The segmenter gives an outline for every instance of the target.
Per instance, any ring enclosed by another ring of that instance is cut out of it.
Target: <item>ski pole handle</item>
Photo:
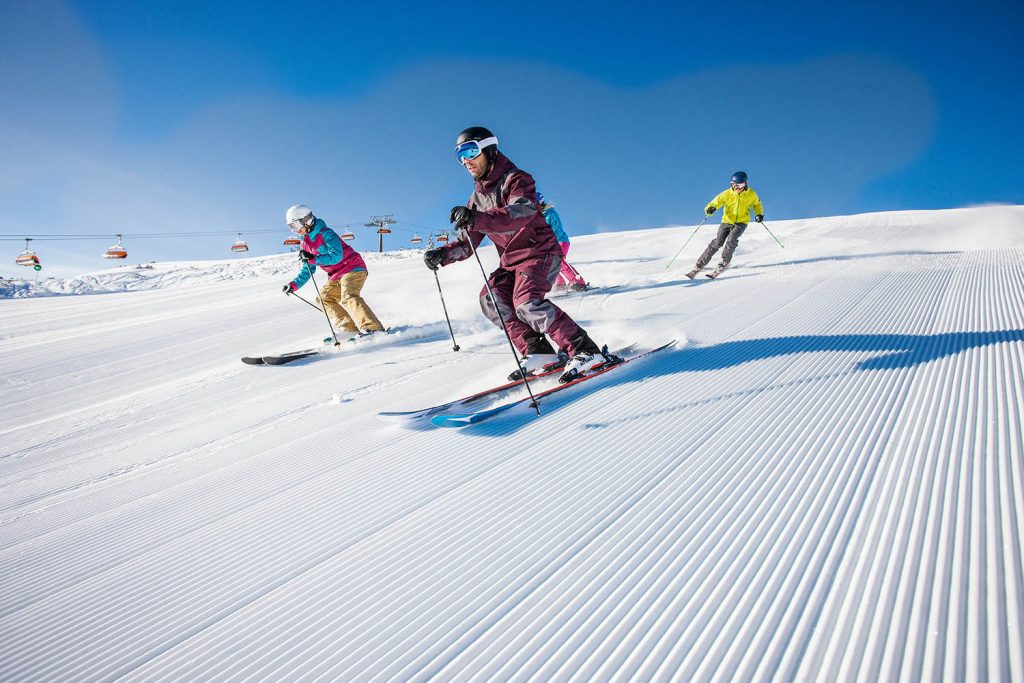
[[[696,233],[699,229],[705,223],[709,216],[706,215],[704,218],[691,234],[689,238],[683,244],[666,266],[666,269],[670,268],[672,264],[691,240]]]

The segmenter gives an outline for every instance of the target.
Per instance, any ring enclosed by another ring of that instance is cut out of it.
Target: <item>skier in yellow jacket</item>
[[[715,197],[705,208],[705,213],[709,216],[713,215],[718,207],[724,207],[723,221],[715,237],[696,261],[695,268],[685,275],[692,280],[712,259],[715,253],[724,246],[719,264],[707,277],[715,279],[729,266],[740,237],[747,227],[751,211],[755,214],[754,218],[755,222],[762,222],[764,215],[763,206],[756,192],[748,186],[746,172],[738,171],[731,176],[730,189],[725,190]]]

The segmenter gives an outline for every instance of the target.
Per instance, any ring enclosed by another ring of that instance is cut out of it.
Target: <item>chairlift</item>
[[[355,236],[350,230],[346,230],[341,236],[341,239],[348,241],[354,240]]]
[[[103,258],[108,259],[123,259],[127,258],[127,252],[125,248],[122,244],[123,236],[122,234],[117,234],[116,236],[118,240],[116,244],[109,247],[103,255]]]
[[[232,252],[247,252],[249,249],[245,241],[242,239],[240,231],[238,237],[234,244],[230,247]]]
[[[392,230],[385,226],[383,226],[378,229],[377,234],[381,235],[390,234],[392,233]]]
[[[36,271],[40,271],[42,268],[40,261],[36,253],[29,248],[29,244],[32,238],[26,238],[25,243],[25,249],[20,255],[16,257],[16,264],[22,266],[31,267]]]
[[[419,244],[423,242],[422,238],[419,235],[415,234],[414,235],[410,240],[412,244]]]
[[[441,233],[436,239],[438,243],[446,243],[449,241],[449,237],[447,233]]]
[[[301,240],[297,237],[292,236],[285,239],[283,243],[284,246],[301,246]]]
[[[33,252],[29,251],[25,251],[16,258],[17,265],[31,267],[35,267],[39,266],[39,257]]]

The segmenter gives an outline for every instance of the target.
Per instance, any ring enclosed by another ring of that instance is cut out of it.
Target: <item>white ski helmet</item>
[[[286,222],[291,229],[296,230],[302,227],[312,227],[316,219],[311,210],[308,206],[299,204],[291,206],[286,213]]]

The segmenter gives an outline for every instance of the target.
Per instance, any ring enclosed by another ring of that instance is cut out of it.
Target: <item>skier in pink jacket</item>
[[[294,279],[283,287],[283,292],[289,295],[298,291],[311,277],[316,267],[320,267],[328,276],[328,280],[320,290],[318,301],[327,313],[333,325],[345,333],[363,336],[385,329],[361,295],[368,276],[367,267],[360,254],[342,240],[323,220],[316,217],[307,205],[294,205],[286,211],[286,220],[290,229],[302,238],[299,256],[302,265]],[[325,339],[325,343],[334,341],[333,336]]]
[[[443,247],[427,250],[423,259],[432,270],[469,258],[484,239],[490,237],[499,254],[499,266],[489,277],[488,281],[497,301],[497,311],[490,300],[486,286],[480,293],[480,305],[486,316],[497,326],[504,326],[517,350],[523,355],[523,366],[528,374],[557,363],[558,356],[548,337],[570,358],[560,379],[567,382],[607,360],[601,349],[569,315],[549,300],[547,296],[560,272],[563,256],[557,239],[541,213],[532,176],[516,167],[498,148],[497,138],[486,128],[472,127],[461,132],[456,141],[456,158],[474,178],[475,189],[466,205],[452,208],[450,219],[459,232],[459,239]]]

